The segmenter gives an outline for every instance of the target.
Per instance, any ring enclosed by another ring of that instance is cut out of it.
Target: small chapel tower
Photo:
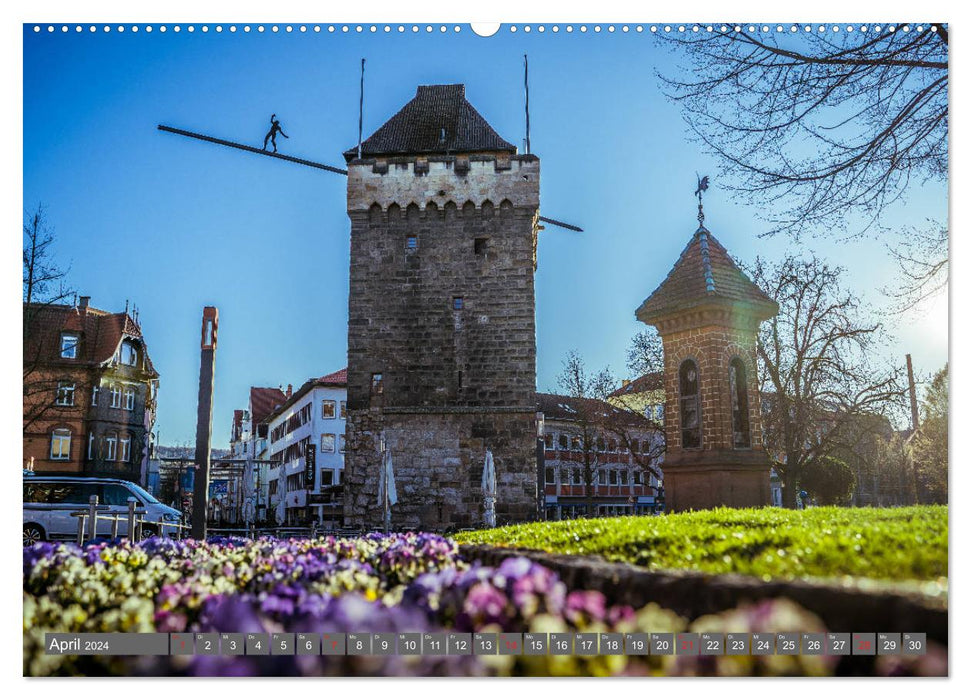
[[[778,313],[778,304],[759,289],[734,263],[726,250],[705,227],[701,196],[707,185],[707,177],[699,186],[699,225],[670,273],[636,311],[636,317],[646,324],[656,326],[663,343],[665,404],[664,426],[667,448],[664,460],[664,483],[667,507],[670,512],[711,508],[720,506],[749,507],[770,504],[770,463],[762,444],[759,390],[757,375],[757,335],[760,323]]]

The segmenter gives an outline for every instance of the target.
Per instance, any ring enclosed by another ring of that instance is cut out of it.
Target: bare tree
[[[754,282],[779,303],[779,314],[761,325],[758,342],[765,445],[783,481],[783,502],[794,508],[798,487],[807,470],[822,457],[841,455],[861,443],[861,431],[881,430],[885,422],[873,419],[902,408],[906,390],[904,369],[883,364],[877,355],[884,337],[880,324],[864,321],[865,309],[857,298],[841,286],[842,269],[831,267],[815,258],[805,259],[789,257],[772,267],[759,258],[750,272]]]
[[[634,468],[642,475],[652,475],[659,480],[663,477],[656,465],[664,450],[663,432],[639,413],[606,401],[620,385],[607,368],[592,374],[588,371],[581,356],[575,350],[569,352],[557,381],[559,386],[572,400],[577,412],[575,418],[576,432],[581,441],[579,469],[587,497],[588,510],[593,508],[593,487],[597,484],[596,475],[603,464],[607,440],[614,441],[630,455]],[[652,433],[645,449],[644,432]]]
[[[681,105],[692,133],[719,159],[725,183],[740,199],[782,206],[770,220],[773,233],[836,232],[858,235],[869,233],[885,238],[880,217],[888,205],[902,199],[911,185],[946,181],[948,160],[948,31],[943,27],[868,26],[851,33],[787,27],[782,32],[731,23],[692,31],[664,33],[662,38],[682,53],[678,71],[661,77],[669,97]],[[946,283],[948,254],[946,224],[933,224],[925,230],[902,231],[898,258],[914,277],[905,308]],[[847,231],[847,223],[857,226],[855,216],[862,217],[858,229]]]
[[[55,240],[54,232],[47,222],[43,205],[39,205],[33,214],[25,212],[23,226],[23,366],[24,432],[38,420],[54,409],[54,398],[58,383],[40,368],[44,359],[53,349],[44,345],[44,338],[37,327],[37,321],[49,306],[63,303],[74,296],[75,292],[67,283],[68,268],[63,268],[55,261],[53,247]]]

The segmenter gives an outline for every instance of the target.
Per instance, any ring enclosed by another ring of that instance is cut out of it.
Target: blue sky
[[[541,213],[583,226],[583,235],[551,227],[541,234],[537,293],[538,390],[553,390],[565,354],[575,347],[592,367],[608,366],[622,377],[630,336],[644,328],[633,312],[667,274],[695,227],[694,173],[715,172],[715,162],[689,140],[678,108],[662,97],[655,72],[668,70],[676,58],[646,34],[508,34],[481,39],[464,27],[460,34],[196,33],[36,33],[24,27],[24,208],[43,202],[57,234],[57,256],[71,267],[70,281],[96,307],[120,312],[127,299],[138,306],[150,354],[162,377],[157,427],[163,444],[193,443],[199,363],[199,330],[203,305],[220,307],[213,446],[226,446],[233,409],[246,406],[249,385],[286,386],[345,366],[349,234],[344,177],[157,132],[160,123],[260,146],[271,113],[277,113],[290,140],[280,139],[280,152],[341,166],[341,152],[356,143],[360,57],[368,58],[364,124],[366,137],[412,97],[418,84],[465,82],[468,98],[505,139],[523,143],[522,53],[530,53],[531,150],[542,158]],[[732,254],[743,259],[780,257],[791,244],[786,238],[759,239],[766,226],[754,208],[732,204],[714,179],[706,200],[707,225]],[[893,282],[894,268],[880,240],[841,242],[824,238],[805,241],[812,251],[848,268],[852,287],[876,306],[887,303],[876,290]],[[918,371],[931,373],[947,360],[947,304],[943,295],[911,316],[891,321],[897,340],[892,355],[913,354]],[[936,187],[914,191],[893,215],[902,226],[947,217],[946,192]]]

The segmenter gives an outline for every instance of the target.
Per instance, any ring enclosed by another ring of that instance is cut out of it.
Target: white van
[[[35,542],[47,540],[74,540],[77,536],[78,519],[72,513],[88,509],[90,496],[97,495],[99,506],[108,506],[107,510],[98,509],[100,515],[118,514],[128,516],[128,498],[135,497],[138,510],[145,510],[144,519],[151,522],[144,525],[142,531],[144,537],[160,534],[164,536],[177,536],[178,528],[156,525],[159,521],[176,524],[182,520],[182,514],[177,510],[163,504],[137,484],[119,479],[63,476],[24,476],[23,487],[23,545],[28,546]],[[110,536],[112,528],[111,520],[99,519],[97,529],[98,536]],[[118,536],[128,536],[127,517],[123,517],[118,522]]]

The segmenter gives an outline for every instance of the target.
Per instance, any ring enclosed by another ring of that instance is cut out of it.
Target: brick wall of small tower
[[[488,157],[355,161],[349,166],[348,199],[351,235],[348,350],[348,413],[345,473],[345,520],[350,526],[379,526],[382,514],[377,505],[380,436],[392,451],[399,501],[393,510],[395,527],[444,528],[482,523],[481,473],[486,448],[493,450],[498,478],[497,516],[501,523],[529,519],[536,513],[535,325],[534,272],[540,162],[534,156]],[[372,376],[382,376],[382,394],[372,393]]]
[[[733,449],[732,417],[729,374],[729,362],[736,356],[745,364],[751,448],[762,448],[762,440],[759,389],[757,381],[756,335],[754,331],[720,325],[708,325],[666,333],[663,337],[665,370],[665,430],[668,450],[681,448],[679,369],[685,359],[693,358],[699,367],[702,431],[702,449]]]

